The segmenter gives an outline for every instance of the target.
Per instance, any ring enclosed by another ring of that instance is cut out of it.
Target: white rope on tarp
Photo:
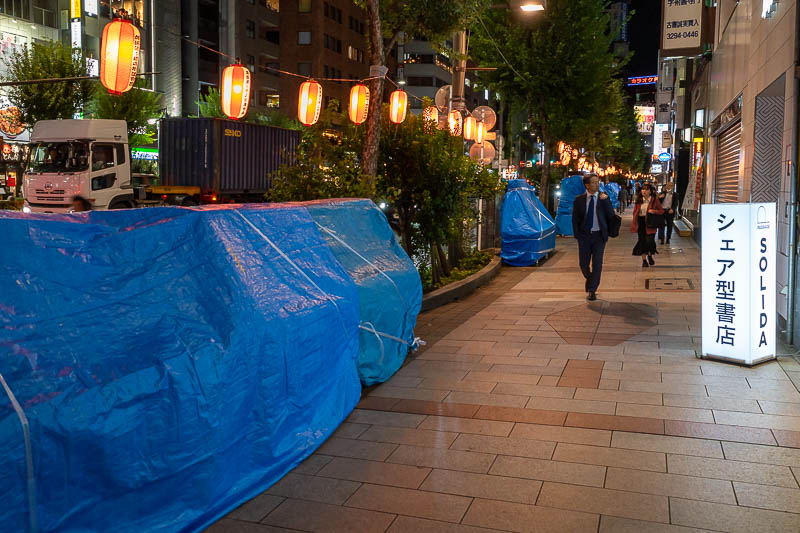
[[[392,285],[404,304],[407,312],[408,310],[408,304],[401,292],[391,277],[386,274],[387,273],[370,261],[361,254],[333,232],[333,231],[315,221],[316,225],[358,257],[386,278]]]
[[[421,346],[423,346],[427,343],[417,336],[411,343],[410,343],[398,337],[377,331],[373,324],[365,321],[358,325],[360,329],[373,333],[376,337],[380,345],[381,353],[381,359],[385,357],[384,343],[382,338],[386,338],[397,342],[407,346],[413,351],[415,351]]]
[[[1,373],[0,374],[0,381],[9,399],[22,427],[25,446],[27,478],[27,488],[29,515],[29,525],[31,533],[38,533],[38,528],[36,510],[36,499],[35,480],[29,424],[28,420],[22,408]]]
[[[288,263],[293,267],[320,293],[329,301],[334,305],[338,313],[340,322],[345,333],[347,337],[347,329],[344,323],[341,312],[337,303],[328,293],[323,290],[308,276],[306,272],[302,269],[270,239],[257,227],[238,210],[234,210],[238,215],[284,259]]]

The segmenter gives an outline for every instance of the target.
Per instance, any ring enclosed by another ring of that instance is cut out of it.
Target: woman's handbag
[[[656,229],[661,227],[665,225],[665,218],[663,214],[658,214],[646,213],[646,224],[648,228],[652,228]]]

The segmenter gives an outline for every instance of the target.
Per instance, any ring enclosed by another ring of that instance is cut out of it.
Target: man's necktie
[[[594,218],[595,196],[591,195],[589,204],[584,223],[584,229],[587,233],[591,233],[594,222]]]

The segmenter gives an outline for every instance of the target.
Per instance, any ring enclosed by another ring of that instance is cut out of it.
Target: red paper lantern
[[[303,125],[310,126],[314,124],[318,121],[320,115],[322,99],[322,88],[320,84],[313,80],[309,80],[302,83],[299,91],[298,114],[298,118]]]
[[[480,144],[484,142],[486,135],[486,127],[485,123],[481,121],[477,123],[475,134],[475,143]]]
[[[431,133],[439,127],[439,114],[438,109],[434,106],[430,106],[425,108],[423,112],[423,117],[425,130],[429,133]]]
[[[464,119],[463,128],[463,136],[465,140],[471,140],[475,139],[477,125],[478,123],[475,118],[469,115]]]
[[[391,94],[390,101],[389,116],[391,121],[396,124],[402,123],[406,117],[407,107],[407,92],[398,89]]]
[[[131,89],[135,84],[139,58],[140,46],[140,30],[128,20],[120,19],[115,19],[104,27],[101,44],[100,59],[100,80],[110,93],[118,95]]]
[[[240,64],[236,64],[227,67],[223,70],[220,96],[222,110],[225,115],[232,119],[237,120],[245,116],[248,108],[250,95],[251,73],[247,68]]]
[[[452,136],[459,136],[462,132],[462,128],[463,118],[459,110],[451,110],[448,116],[448,124],[450,132]]]
[[[357,84],[351,88],[350,96],[349,117],[352,122],[358,125],[362,124],[366,120],[368,113],[370,94],[369,88],[362,84]]]

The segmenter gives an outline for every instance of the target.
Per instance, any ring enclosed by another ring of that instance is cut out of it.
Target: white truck
[[[72,208],[72,199],[76,196],[82,196],[90,202],[93,209],[113,209],[135,207],[134,192],[131,182],[130,156],[126,122],[119,120],[44,120],[36,123],[31,134],[31,147],[29,163],[24,175],[23,184],[24,210],[30,212],[69,212]]]

